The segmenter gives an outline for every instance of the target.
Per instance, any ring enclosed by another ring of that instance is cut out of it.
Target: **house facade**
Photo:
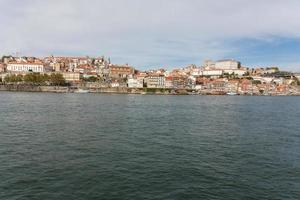
[[[16,62],[12,62],[7,64],[7,71],[14,72],[37,72],[41,73],[44,72],[44,65],[41,63],[34,63]]]

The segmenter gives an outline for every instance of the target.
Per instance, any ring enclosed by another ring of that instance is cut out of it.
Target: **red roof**
[[[172,81],[173,79],[173,77],[172,76],[168,76],[167,78],[166,76],[166,81]]]

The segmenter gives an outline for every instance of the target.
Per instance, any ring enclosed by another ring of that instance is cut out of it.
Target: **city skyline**
[[[0,1],[0,7],[5,8],[0,14],[3,28],[0,34],[1,44],[0,53],[8,55],[18,51],[23,55],[47,56],[52,55],[87,55],[96,56],[103,55],[111,58],[114,63],[127,63],[140,69],[148,69],[152,67],[162,67],[171,68],[185,66],[189,64],[195,64],[200,65],[206,59],[217,60],[227,58],[233,58],[240,61],[247,66],[280,66],[283,70],[292,71],[299,71],[300,62],[297,53],[300,48],[299,15],[300,2],[293,0],[275,0],[256,1],[231,0],[224,2],[203,0],[197,1],[192,0],[186,1],[138,1],[134,0],[120,1],[116,0],[110,1],[91,1],[87,4],[83,1],[36,1],[32,0],[18,1],[5,1]]]

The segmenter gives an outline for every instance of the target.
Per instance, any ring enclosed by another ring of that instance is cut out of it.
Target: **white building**
[[[277,84],[284,84],[286,82],[284,78],[275,78],[271,81]],[[292,81],[292,80],[291,79],[291,81]]]
[[[201,73],[202,76],[221,76],[223,74],[223,70],[203,70]]]
[[[116,88],[116,87],[120,87],[120,84],[117,82],[113,82],[112,84],[111,82],[111,87]]]
[[[233,73],[239,76],[244,76],[242,75],[246,74],[247,71],[242,69],[224,69],[223,72],[225,73],[232,74]]]
[[[272,82],[274,78],[272,77],[267,77],[253,76],[252,78],[254,79],[252,80],[261,81],[261,83],[271,83]]]
[[[7,63],[7,71],[16,72],[40,72],[40,73],[44,72],[44,65],[41,63],[33,63],[17,62]]]
[[[137,79],[132,78],[128,78],[127,83],[129,88],[143,88],[143,80],[141,81]]]
[[[216,62],[215,64],[215,68],[218,69],[239,69],[240,67],[240,62],[239,62],[235,60],[229,59],[227,60],[221,60]]]
[[[191,74],[193,76],[201,76],[202,74],[202,70],[199,68],[194,68],[196,69],[192,69]]]

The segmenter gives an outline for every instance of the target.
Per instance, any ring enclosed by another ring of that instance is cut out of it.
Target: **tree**
[[[248,70],[243,76],[249,76],[250,74]]]
[[[24,75],[18,74],[16,77],[16,81],[18,82],[22,82],[24,77],[22,76]]]
[[[4,81],[9,83],[13,83],[22,82],[23,80],[23,76],[19,74],[20,75],[18,75],[12,74],[14,75],[9,75],[5,76]]]
[[[294,76],[293,79],[293,83],[292,81],[291,85],[299,86],[300,84],[300,82],[298,78]]]
[[[26,83],[41,84],[46,83],[44,82],[49,81],[49,76],[47,74],[33,73],[29,73],[25,75],[24,80]]]
[[[256,84],[261,84],[261,81],[259,80],[254,80],[253,79],[252,84],[258,85]]]
[[[66,85],[65,79],[64,78],[62,74],[58,73],[52,73],[50,76],[50,80],[49,80],[52,85],[61,86]]]
[[[99,79],[98,78],[94,76],[90,76],[92,77],[84,78],[84,81],[89,82],[95,82]]]
[[[7,76],[5,76],[4,81],[6,82],[10,82],[10,78],[7,74]]]

